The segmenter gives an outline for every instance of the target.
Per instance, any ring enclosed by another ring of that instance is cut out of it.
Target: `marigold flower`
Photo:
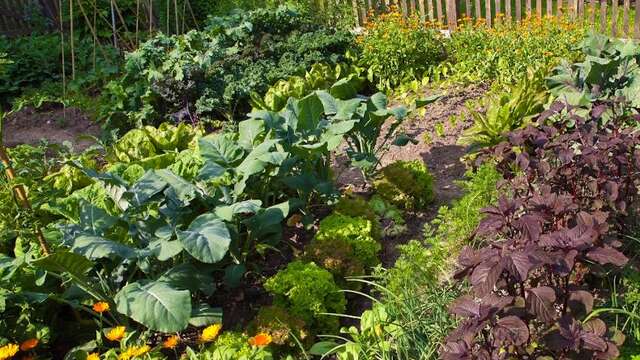
[[[201,342],[210,342],[216,339],[222,327],[222,324],[214,324],[205,328],[202,332],[200,339]]]
[[[110,331],[106,334],[106,338],[111,341],[120,341],[125,336],[126,332],[126,328],[123,326],[118,326],[108,330]]]
[[[174,349],[177,345],[179,342],[179,338],[176,334],[165,339],[162,344],[162,347],[166,349]]]
[[[26,340],[20,344],[20,350],[23,351],[28,351],[33,349],[37,346],[39,342],[37,338],[31,338]]]
[[[108,303],[106,302],[101,301],[93,304],[92,308],[95,312],[99,313],[103,313],[104,312],[109,311],[110,307]]]
[[[91,353],[87,355],[86,360],[100,360],[100,355],[97,353]]]
[[[248,340],[250,345],[260,347],[264,347],[268,345],[272,342],[272,339],[271,335],[264,333],[260,333],[255,336],[251,338]]]
[[[129,347],[118,356],[118,360],[127,360],[142,356],[143,355],[147,353],[151,350],[150,346],[145,344],[146,345]]]
[[[6,360],[11,358],[18,352],[19,348],[19,345],[10,343],[1,347],[0,348],[0,360]]]

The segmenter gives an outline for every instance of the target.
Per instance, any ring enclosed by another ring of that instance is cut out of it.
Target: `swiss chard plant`
[[[591,282],[605,270],[615,271],[625,265],[629,259],[619,250],[625,230],[625,217],[632,212],[637,204],[637,187],[640,183],[640,138],[637,132],[612,126],[600,127],[596,118],[586,120],[574,115],[575,129],[542,125],[515,131],[508,135],[508,140],[484,152],[497,161],[497,167],[507,181],[510,195],[501,196],[497,205],[484,209],[485,217],[474,233],[487,245],[478,249],[464,248],[459,257],[458,279],[467,278],[473,292],[457,299],[451,306],[451,312],[465,319],[449,336],[441,354],[442,359],[506,359],[513,358],[574,359],[578,358],[611,359],[619,355],[620,336],[596,316],[586,317],[599,301]]]

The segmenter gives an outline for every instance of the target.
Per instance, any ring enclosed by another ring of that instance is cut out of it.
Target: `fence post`
[[[358,5],[357,0],[352,0],[352,5],[353,13],[355,21],[355,26],[358,27],[360,26],[360,21],[359,16]]]
[[[618,0],[614,0],[613,2],[612,0],[612,9],[611,24],[612,22],[611,35],[613,37],[617,37],[617,32],[618,12]]]
[[[455,30],[457,26],[457,11],[456,0],[447,0],[447,17],[448,27],[451,32],[455,31]]]
[[[623,21],[623,28],[624,36],[626,37],[630,37],[629,28],[629,16],[630,0],[624,0]]]
[[[640,39],[640,0],[636,0],[635,3],[635,11],[634,32],[635,38]]]

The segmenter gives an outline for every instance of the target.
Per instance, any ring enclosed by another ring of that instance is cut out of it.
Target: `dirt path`
[[[405,212],[405,218],[408,229],[406,233],[384,239],[382,259],[384,266],[392,266],[397,258],[396,246],[407,242],[412,239],[422,238],[422,232],[425,223],[433,219],[437,214],[439,207],[449,203],[460,196],[460,190],[454,182],[461,179],[465,172],[465,166],[460,162],[460,158],[465,154],[465,148],[457,143],[458,139],[464,130],[471,126],[472,120],[465,105],[467,101],[477,99],[483,96],[488,90],[484,87],[475,85],[464,88],[452,88],[445,90],[425,90],[424,96],[440,93],[445,95],[439,100],[427,106],[425,116],[415,116],[403,123],[403,131],[418,140],[418,144],[402,147],[392,146],[381,162],[384,166],[399,160],[422,160],[428,167],[434,178],[434,190],[436,201],[424,211],[416,212]],[[344,170],[336,180],[341,187],[351,186],[355,191],[367,194],[372,190],[366,186],[360,172],[353,170]],[[342,156],[337,159],[340,164],[346,163],[346,157]]]
[[[37,144],[44,140],[50,143],[62,144],[66,142],[71,143],[77,152],[84,150],[92,144],[91,140],[81,138],[82,134],[96,136],[100,134],[100,127],[90,119],[88,115],[80,109],[74,108],[63,109],[58,107],[41,108],[37,110],[29,107],[16,113],[8,115],[3,124],[3,144],[8,147],[24,144]]]

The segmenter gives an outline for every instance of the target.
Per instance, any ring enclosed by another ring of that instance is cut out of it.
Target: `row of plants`
[[[86,344],[79,352],[99,351],[107,356],[125,356],[132,346],[151,346],[143,354],[155,349],[151,334],[179,332],[221,321],[221,304],[215,300],[216,291],[234,289],[260,270],[261,259],[282,246],[282,223],[295,213],[305,225],[314,221],[310,206],[338,199],[330,168],[331,155],[345,139],[352,144],[349,153],[354,165],[369,173],[375,170],[381,150],[389,144],[406,145],[411,139],[396,131],[411,109],[389,107],[383,94],[339,100],[326,91],[317,91],[300,99],[291,98],[280,112],[255,111],[235,129],[209,135],[185,123],[132,129],[110,146],[92,148],[79,156],[69,155],[63,163],[53,160],[45,166],[23,167],[31,160],[46,158],[47,148],[19,147],[10,151],[21,178],[5,181],[6,214],[13,214],[3,218],[2,297],[7,306],[3,308],[3,340],[18,342],[27,337],[39,340],[41,352],[48,347]],[[325,247],[337,245],[335,234],[323,236],[323,232],[342,231],[343,215],[336,215],[336,225],[326,218],[307,255],[264,286],[278,299],[275,304],[302,317],[310,330],[320,331],[319,314],[325,311],[343,312],[339,306],[305,308],[310,298],[287,299],[300,271],[308,271],[327,281],[324,291],[335,285],[332,271],[309,269],[309,261],[321,261]],[[335,257],[353,262],[347,268],[364,270],[374,265],[376,244],[361,246],[345,240]],[[12,200],[12,191],[17,184],[28,187],[32,209],[22,209]],[[42,228],[50,249],[41,248],[33,228]],[[271,318],[285,310],[268,307],[257,318]],[[99,331],[75,332],[72,340],[65,329],[76,326]],[[383,134],[381,125],[393,116],[395,124]],[[358,260],[366,246],[374,246],[365,259]],[[324,321],[328,330],[337,328],[337,321]],[[97,303],[110,311],[98,311],[92,307]],[[46,314],[57,313],[61,317],[47,318]],[[122,333],[117,344],[111,339]],[[360,234],[362,229],[356,226],[354,233]],[[271,335],[273,343],[282,342]]]
[[[619,347],[625,342],[624,329],[632,348],[638,337],[627,329],[637,322],[633,295],[638,267],[632,259],[637,255],[633,249],[638,168],[637,107],[633,88],[637,75],[638,45],[592,35],[583,42],[582,49],[587,56],[585,62],[559,67],[548,81],[554,100],[537,118],[536,123],[504,135],[502,143],[482,151],[481,158],[493,160],[507,182],[508,195],[501,197],[497,205],[484,210],[485,218],[475,231],[481,240],[480,247],[463,249],[459,258],[460,270],[455,277],[469,280],[472,291],[453,302],[451,312],[465,320],[447,338],[442,357],[446,359],[502,356],[564,358],[617,358],[620,354]],[[611,304],[607,300],[606,289],[612,289]],[[620,317],[624,318],[625,326],[618,326]],[[630,296],[627,303],[624,294],[628,289]],[[621,315],[607,316],[610,311]]]
[[[252,93],[264,94],[270,86],[279,80],[306,72],[314,63],[328,63],[331,67],[344,59],[344,54],[352,42],[352,36],[347,32],[334,30],[314,24],[309,17],[286,7],[280,7],[275,10],[261,9],[210,19],[205,29],[177,36],[159,35],[140,45],[138,49],[128,55],[120,78],[107,85],[103,94],[105,105],[101,117],[116,127],[123,128],[147,124],[157,124],[168,119],[191,122],[236,119],[249,111]]]

